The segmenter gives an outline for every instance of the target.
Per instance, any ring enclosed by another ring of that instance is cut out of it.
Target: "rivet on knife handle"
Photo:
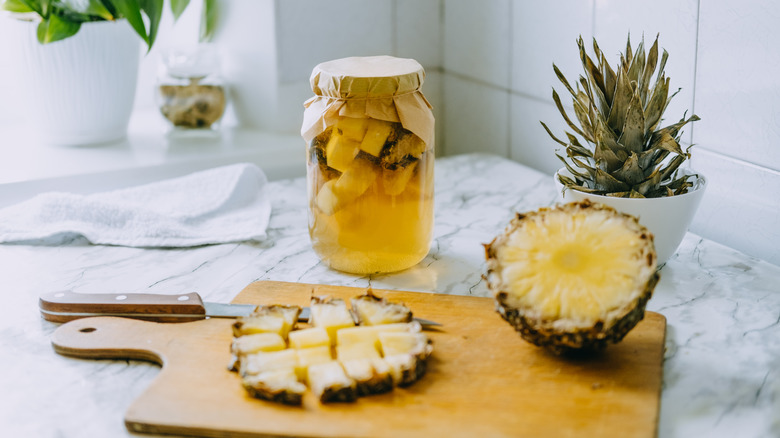
[[[138,315],[137,318],[146,319],[143,315],[153,314],[154,321],[166,321],[166,317],[158,316],[162,314],[180,315],[196,315],[188,320],[204,319],[206,311],[202,299],[197,293],[179,294],[174,295],[130,293],[126,294],[83,294],[65,290],[40,295],[39,305],[43,319],[54,322],[64,322],[96,314],[113,314]],[[170,321],[185,321],[180,317],[170,318]]]

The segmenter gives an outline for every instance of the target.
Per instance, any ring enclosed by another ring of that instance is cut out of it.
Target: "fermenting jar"
[[[308,222],[313,249],[325,264],[337,270],[359,274],[397,271],[411,267],[423,259],[429,251],[433,228],[434,120],[430,105],[420,90],[425,74],[421,65],[414,60],[382,56],[345,58],[322,63],[314,68],[310,80],[315,95],[304,104],[305,108],[302,135],[307,144]]]

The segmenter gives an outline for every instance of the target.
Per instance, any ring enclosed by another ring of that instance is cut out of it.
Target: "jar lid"
[[[369,57],[350,57],[324,62],[314,67],[310,80],[312,90],[316,95],[344,99],[353,98],[384,97],[409,93],[419,90],[424,80],[425,75],[423,67],[416,60],[386,56],[371,56]]]

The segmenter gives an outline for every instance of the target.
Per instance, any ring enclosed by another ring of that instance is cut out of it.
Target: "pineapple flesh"
[[[286,404],[301,405],[307,388],[321,402],[350,402],[359,397],[391,391],[394,386],[408,386],[425,374],[427,360],[432,350],[431,342],[423,332],[421,325],[413,320],[411,310],[403,304],[390,302],[369,290],[366,294],[351,299],[352,309],[348,308],[344,300],[325,297],[312,297],[310,327],[296,330],[293,323],[284,324],[281,315],[298,317],[300,309],[293,306],[262,306],[251,316],[234,326],[234,339],[231,347],[232,359],[229,369],[240,374],[244,388],[252,397]],[[353,314],[359,315],[359,326],[355,325]],[[285,331],[285,326],[290,328],[289,335]],[[286,333],[288,342],[281,335]]]
[[[580,349],[599,349],[611,342],[618,342],[643,318],[645,307],[659,278],[656,269],[656,257],[652,234],[633,217],[599,204],[582,201],[517,215],[502,234],[486,245],[488,287],[493,292],[499,314],[515,327],[523,338],[539,346],[548,347],[557,352]]]

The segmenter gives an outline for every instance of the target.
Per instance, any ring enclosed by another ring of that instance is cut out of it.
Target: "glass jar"
[[[172,49],[164,53],[161,58],[161,67],[159,72],[156,98],[161,113],[173,128],[185,130],[216,130],[225,111],[227,100],[227,92],[219,71],[220,66],[217,50],[211,45],[200,45],[196,47],[183,49]]]
[[[339,59],[320,64],[313,69],[311,83],[315,96],[306,102],[302,135],[308,144],[307,163],[309,232],[314,250],[324,263],[337,270],[358,274],[400,271],[415,265],[426,256],[430,248],[433,226],[434,136],[434,120],[430,105],[420,91],[424,76],[423,67],[414,60],[380,56]]]

